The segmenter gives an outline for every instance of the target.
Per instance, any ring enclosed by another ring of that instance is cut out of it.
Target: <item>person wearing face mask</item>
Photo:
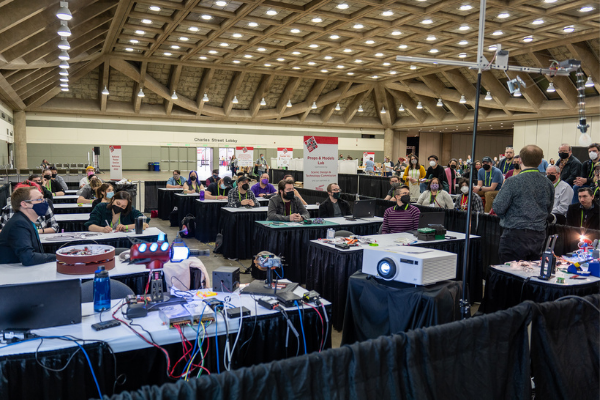
[[[504,159],[502,159],[498,165],[498,167],[504,176],[506,176],[508,172],[514,168],[513,158],[514,156],[514,151],[513,147],[506,147],[505,151],[505,155]]]
[[[175,170],[173,171],[173,175],[172,177],[168,179],[166,186],[168,188],[183,188],[184,182],[184,181],[181,177],[180,171],[179,170]]]
[[[447,168],[445,168],[445,173],[449,188],[448,193],[452,194],[456,194],[457,187],[456,182],[459,176],[458,167],[458,161],[454,158],[452,158],[449,163]]]
[[[198,177],[196,171],[190,171],[188,180],[183,184],[183,191],[187,194],[198,193],[203,190],[204,190],[204,186],[199,182]]]
[[[267,220],[272,221],[283,221],[300,222],[311,217],[300,200],[300,199],[295,196],[294,181],[290,179],[279,181],[278,188],[278,195],[272,197],[269,201],[267,217]]]
[[[268,196],[277,192],[273,185],[269,183],[269,174],[265,173],[261,175],[261,176],[259,181],[251,187],[251,190],[256,197],[263,197]]]
[[[308,205],[308,204],[302,197],[298,191],[294,188],[294,197],[299,199],[304,206]],[[289,180],[291,180],[293,184],[294,183],[294,179],[293,179],[292,175],[286,174],[288,175],[284,175],[283,179],[284,181]]]
[[[383,234],[404,232],[417,229],[420,215],[420,211],[417,207],[410,205],[410,192],[408,186],[402,186],[396,190],[395,195],[396,205],[385,210],[383,218],[384,218],[381,228],[381,233]]]
[[[390,179],[390,185],[391,187],[386,196],[383,200],[388,200],[395,201],[395,199],[394,194],[396,189],[400,186],[399,183],[399,178],[393,175]]]
[[[555,161],[552,157],[549,161],[550,166],[551,165],[555,165]]]
[[[454,209],[461,211],[467,211],[468,209],[469,180],[462,178],[458,182],[460,196],[455,199],[454,205]],[[472,202],[471,209],[472,212],[483,213],[484,209],[481,197],[475,194],[472,194],[471,201]]]
[[[96,178],[90,180],[90,183],[86,185],[81,189],[77,192],[78,196],[77,203],[84,204],[88,204],[92,203],[96,197],[96,190],[103,184],[100,180]]]
[[[588,187],[584,188],[580,188],[578,194],[578,203],[570,205],[567,211],[566,225],[585,229],[593,229],[597,230],[600,226],[600,213],[599,215],[600,207],[593,201],[593,192],[591,188]]]
[[[38,227],[34,224],[40,216],[45,216],[48,210],[48,204],[39,190],[34,186],[17,188],[11,195],[11,205],[15,213],[6,224],[0,233],[0,260],[4,263],[20,263],[24,266],[31,266],[56,261],[56,254],[45,254],[39,235]]]
[[[86,176],[80,180],[79,187],[80,189],[84,187],[87,184],[89,184],[90,180],[95,176],[95,172],[94,167],[90,166],[89,165],[86,169]]]
[[[419,181],[425,178],[426,174],[425,168],[419,164],[418,157],[415,155],[409,155],[409,164],[405,170],[402,178],[406,184],[409,188],[410,193],[411,201],[416,201],[419,197],[421,193],[420,189],[420,185]]]
[[[210,184],[207,188],[205,192],[205,198],[212,200],[228,200],[228,195],[232,187],[232,179],[226,175],[225,177],[216,182]]]
[[[565,182],[560,179],[560,167],[552,165],[547,168],[546,173],[547,178],[553,183],[555,191],[553,208],[551,212],[552,217],[547,220],[551,223],[554,223],[564,225],[566,221],[566,217],[567,211],[573,197],[573,189]]]
[[[571,186],[573,186],[576,178],[580,175],[581,167],[581,163],[572,153],[572,149],[569,144],[563,143],[559,148],[559,154],[560,160],[557,165],[561,168],[561,179]]]
[[[337,183],[330,183],[327,187],[328,198],[319,205],[319,218],[323,218],[342,217],[351,214],[350,210],[350,206],[348,202],[340,198],[341,193],[341,189]]]
[[[237,174],[238,164],[238,159],[233,154],[230,160],[230,169],[233,177]]]
[[[485,212],[489,213],[492,208],[492,206],[494,199],[497,195],[503,184],[504,179],[501,171],[497,168],[492,166],[493,160],[487,156],[483,158],[482,170],[481,168],[478,172],[478,184],[473,188],[473,192],[485,197]]]
[[[518,175],[521,171],[520,162],[520,156],[516,154],[513,158],[513,163],[512,165],[513,169],[512,169],[505,174],[505,179]]]
[[[50,191],[45,187],[43,185],[42,177],[39,175],[35,174],[28,176],[28,182],[30,182],[34,183],[39,186],[44,198],[48,200],[52,208],[52,202],[53,196],[51,191]]]
[[[66,183],[62,177],[58,175],[56,167],[54,165],[50,167],[50,168],[52,176],[52,180],[57,182],[60,186],[61,187],[63,192],[67,192],[65,191],[69,189]]]
[[[418,205],[441,208],[448,209],[452,209],[454,204],[452,198],[446,191],[442,189],[440,182],[437,178],[433,178],[428,184],[427,190],[424,191],[420,196],[417,202]]]
[[[426,180],[420,184],[420,192],[423,193],[427,188],[428,184],[432,178],[438,178],[444,188],[447,189],[448,184],[446,178],[446,174],[444,168],[438,164],[438,158],[435,154],[428,157],[429,167],[426,172]]]
[[[96,195],[96,199],[92,203],[92,207],[91,211],[93,211],[96,206],[100,203],[107,203],[111,200],[114,195],[114,189],[112,185],[107,183],[105,183],[98,187],[95,191]]]
[[[590,187],[594,182],[594,164],[600,161],[600,143],[593,143],[588,146],[588,151],[589,159],[582,164],[580,173],[577,178],[574,179],[574,184],[573,189],[575,194],[572,200],[572,204],[578,203],[578,192],[579,188],[584,187]]]
[[[228,202],[227,207],[232,207],[236,208],[243,207],[258,207],[259,205],[254,194],[250,189],[249,182],[249,177],[243,176],[238,179],[236,187],[230,190],[228,196]]]
[[[520,150],[522,172],[506,181],[493,202],[493,210],[500,218],[500,226],[504,229],[499,244],[499,259],[500,263],[517,260],[539,260],[546,240],[547,219],[553,208],[554,202],[554,185],[536,169],[544,155],[541,148],[535,145],[528,145]]]
[[[39,234],[46,234],[59,232],[59,226],[54,215],[51,200],[47,200],[48,208],[45,215],[39,216],[36,222],[36,226]],[[0,230],[2,229],[14,214],[15,212],[10,202],[1,210],[0,221]],[[36,187],[41,194],[42,189],[38,184],[28,181],[16,184],[14,189]]]
[[[206,181],[206,185],[207,187],[211,184],[219,181],[219,171],[218,169],[214,169],[212,172],[212,176],[207,179]]]
[[[138,217],[143,217],[143,214],[132,206],[132,199],[130,194],[126,191],[120,191],[114,195],[108,203],[99,203],[90,214],[90,218],[84,225],[89,231],[94,232],[110,233],[114,231],[117,232],[128,232],[135,231],[135,222]],[[143,223],[143,229],[147,229],[149,224]]]
[[[65,194],[60,184],[56,180],[52,179],[52,172],[50,168],[43,171],[42,178],[42,185],[55,196],[62,196]]]

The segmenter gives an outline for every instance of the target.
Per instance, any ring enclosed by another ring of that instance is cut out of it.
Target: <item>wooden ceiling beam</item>
[[[293,94],[297,89],[301,81],[301,79],[297,77],[293,77],[288,80],[285,88],[278,100],[275,108],[277,115],[277,120],[281,119],[282,116],[288,102]]]
[[[316,101],[325,87],[328,80],[324,79],[315,79],[311,88],[305,100],[308,105],[308,107],[300,117],[300,122],[303,123],[306,119],[310,113],[312,109],[312,103]]]
[[[121,32],[128,18],[128,13],[133,9],[135,2],[134,0],[120,0],[116,9],[111,26],[108,32],[107,37],[102,50],[102,54],[106,55],[111,52],[117,40],[118,36]]]
[[[105,24],[84,34],[77,37],[72,41],[71,46],[69,53],[72,58],[75,58],[76,55],[80,53],[81,48],[85,48],[89,43],[93,41],[99,37],[102,37],[102,43],[104,43],[104,39],[111,23],[107,22]],[[60,56],[61,50],[57,48],[50,53],[44,56],[43,57],[45,62],[49,63],[55,61]]]
[[[204,103],[203,99],[204,95],[209,87],[215,73],[215,69],[209,68],[204,68],[200,83],[198,89],[196,99],[196,105],[198,109],[197,112],[197,116],[200,116],[202,111],[204,107]]]
[[[166,26],[163,27],[163,34],[152,44],[150,48],[145,54],[147,57],[152,56],[167,39],[175,30],[179,26],[180,22],[184,20],[189,14],[192,9],[201,1],[199,0],[184,0],[184,7],[182,10],[178,10],[174,12]],[[213,10],[212,14],[218,10]]]
[[[98,91],[98,97],[100,104],[100,109],[102,112],[106,112],[107,105],[108,95],[102,94],[102,91],[110,86],[110,63],[107,58],[102,65],[99,72]]]
[[[400,91],[388,88],[388,90],[397,100],[401,102],[407,112],[421,124],[427,119],[427,114],[423,111],[416,108],[417,104],[407,93]]]
[[[158,6],[165,9],[174,10],[182,10],[184,7],[182,3],[172,2],[173,1],[157,0],[136,0],[137,3],[141,4],[145,4],[149,6],[153,5],[154,6]]]
[[[139,91],[143,91],[145,82],[147,76],[147,68],[148,62],[144,61],[146,62],[142,62],[139,73],[139,77],[134,86],[134,89],[132,95],[132,102],[134,113],[139,114],[141,107],[142,99],[139,95]]]
[[[438,121],[442,121],[446,115],[446,113],[443,107],[437,107],[437,100],[433,98],[424,96],[420,96],[416,95],[417,99],[421,102],[423,107]]]
[[[268,74],[263,74],[260,82],[256,91],[255,90],[254,96],[249,108],[249,113],[251,114],[251,118],[254,118],[257,114],[261,107],[260,103],[264,97],[268,92],[273,81],[276,75]]]
[[[599,93],[600,91],[600,62],[598,58],[591,50],[589,46],[586,42],[576,43],[568,44],[567,47],[572,54],[579,58],[582,64],[582,68],[586,75],[591,77],[594,83],[594,86]]]
[[[9,102],[9,106],[14,110],[25,110],[25,104],[17,94],[16,92],[7,81],[0,72],[0,94]]]
[[[556,76],[549,79],[553,83],[557,93],[558,93],[564,102],[571,108],[575,108],[577,105],[577,99],[578,95],[576,86],[572,82],[569,77],[563,76]],[[549,53],[531,52],[531,57],[536,63],[539,68],[548,68],[551,64],[552,57]]]
[[[360,93],[354,97],[352,101],[347,107],[342,115],[342,120],[343,118],[344,123],[349,123],[355,115],[359,108],[362,104],[363,100],[370,94],[372,90],[367,90],[367,91]]]
[[[513,115],[512,111],[507,108],[506,105],[511,100],[511,96],[508,90],[504,86],[495,76],[492,71],[482,71],[482,84],[485,89],[491,93],[493,100],[502,108],[507,115]],[[490,102],[484,99],[483,104],[479,104],[485,107]]]
[[[384,128],[391,128],[392,124],[396,121],[396,107],[394,102],[392,96],[388,96],[388,92],[387,91],[382,83],[377,83],[374,85],[375,105],[375,110]],[[383,108],[385,108],[385,113],[382,113]]]
[[[172,95],[176,92],[181,75],[182,67],[181,65],[171,65],[171,70],[169,84],[169,91]],[[171,114],[173,106],[173,98],[169,99],[165,99],[165,106],[166,114],[169,115]]]
[[[514,79],[518,76],[524,81],[526,85],[525,89],[521,90],[523,96],[529,103],[534,111],[539,111],[543,104],[547,99],[545,95],[530,76],[529,74],[519,74],[515,71],[507,71],[507,75],[508,75],[510,79]],[[510,100],[514,100],[511,95]]]
[[[320,114],[321,122],[324,124],[328,123],[329,120],[333,114],[333,113],[335,109],[335,105],[334,103],[330,103],[323,107]]]
[[[0,34],[11,28],[16,26],[24,22],[34,16],[41,13],[48,8],[54,8],[58,3],[54,0],[18,0],[2,7],[0,14]]]
[[[17,91],[24,86],[25,86],[30,82],[38,78],[46,73],[48,71],[44,68],[39,69],[23,70],[17,72],[16,74],[10,76],[7,80],[11,85],[15,91]]]
[[[229,87],[224,99],[223,104],[223,109],[226,117],[230,114],[233,107],[233,99],[236,98],[238,89],[246,74],[246,73],[242,71],[238,71],[233,74]]]

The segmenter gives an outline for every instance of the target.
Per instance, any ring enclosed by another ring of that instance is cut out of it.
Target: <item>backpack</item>
[[[213,253],[217,254],[221,254],[222,253],[223,241],[223,237],[222,233],[218,233],[215,240],[215,246],[213,252]]]
[[[178,215],[178,207],[174,207],[172,211],[170,212],[169,216],[170,226],[173,227],[177,227],[179,226]]]
[[[190,238],[191,238],[195,237],[196,227],[195,217],[191,214],[186,215],[181,222],[182,228],[180,229],[184,232],[181,233],[181,237]]]

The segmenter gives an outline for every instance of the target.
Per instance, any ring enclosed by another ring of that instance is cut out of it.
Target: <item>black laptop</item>
[[[445,213],[443,212],[421,212],[420,214],[418,228],[426,228],[430,225],[444,225]]]
[[[13,329],[38,329],[80,323],[82,319],[81,302],[81,283],[78,279],[41,282],[0,286],[0,330]]]
[[[371,218],[375,216],[376,201],[374,200],[361,200],[355,201],[353,211],[353,215],[344,217],[348,220],[353,220],[363,218]]]

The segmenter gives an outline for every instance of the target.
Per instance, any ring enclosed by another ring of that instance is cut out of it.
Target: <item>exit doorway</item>
[[[212,175],[212,170],[213,148],[207,147],[197,147],[197,172],[199,180],[204,181]]]
[[[234,154],[235,150],[234,148],[219,148],[219,177],[227,176],[231,176],[230,164],[231,158]]]

